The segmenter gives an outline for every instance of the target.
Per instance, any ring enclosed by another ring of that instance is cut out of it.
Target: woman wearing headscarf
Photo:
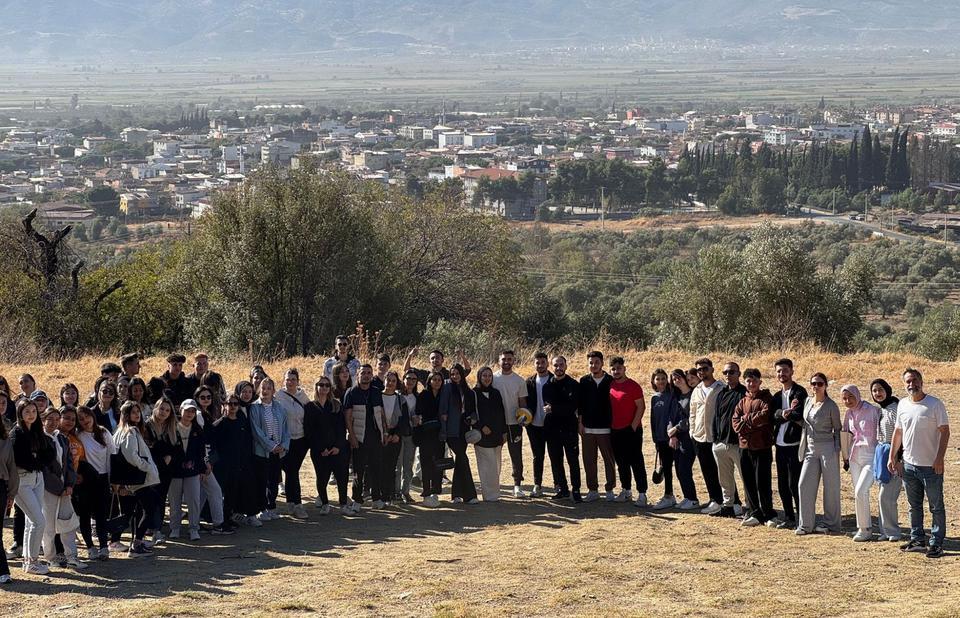
[[[480,441],[474,445],[482,495],[485,502],[498,501],[500,494],[500,479],[502,450],[507,430],[502,395],[493,385],[493,371],[488,367],[482,367],[477,373],[477,384],[474,390],[477,395],[476,405],[477,413],[475,427],[479,429],[482,436]]]
[[[846,409],[843,422],[843,432],[848,434],[849,448],[843,448],[844,470],[850,470],[855,494],[856,518],[858,531],[852,540],[859,542],[873,540],[873,525],[870,508],[871,504],[870,490],[875,481],[873,466],[876,447],[880,414],[878,408],[862,400],[859,390],[855,385],[849,384],[841,388],[841,398]]]
[[[896,542],[902,539],[898,518],[898,500],[903,484],[899,476],[890,474],[886,464],[889,458],[890,446],[896,423],[899,399],[893,395],[890,385],[884,379],[876,379],[871,384],[871,394],[874,401],[880,408],[880,417],[878,427],[878,444],[875,458],[874,473],[880,485],[879,490],[880,539]],[[902,452],[897,454],[897,459],[902,458]]]
[[[803,462],[799,479],[799,522],[795,534],[799,536],[817,532],[839,532],[841,528],[839,455],[841,444],[840,436],[842,427],[838,405],[827,395],[828,380],[824,374],[819,372],[812,375],[810,381],[812,393],[805,401],[803,415],[804,426],[799,449],[799,456]],[[815,527],[816,500],[822,479],[823,488],[823,522]]]
[[[454,503],[466,503],[474,504],[478,502],[467,453],[466,432],[469,428],[468,420],[474,417],[476,410],[476,395],[467,385],[465,371],[462,365],[456,364],[450,370],[450,380],[443,386],[440,396],[440,408],[442,428],[447,444],[454,455],[455,464],[452,481],[451,494]]]

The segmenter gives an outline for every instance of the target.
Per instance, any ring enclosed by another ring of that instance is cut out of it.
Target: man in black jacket
[[[544,424],[545,415],[543,407],[543,390],[545,386],[554,376],[549,372],[547,355],[542,352],[537,352],[534,357],[536,374],[526,379],[526,388],[527,392],[526,403],[528,408],[533,414],[533,421],[526,428],[528,437],[533,454],[534,487],[530,497],[543,497],[542,484],[545,454],[547,441]]]
[[[552,362],[554,370],[554,376],[545,383],[542,390],[544,418],[544,429],[554,482],[558,492],[551,499],[559,500],[571,497],[563,464],[564,455],[566,457],[570,472],[570,480],[572,487],[572,497],[575,502],[581,502],[580,483],[578,413],[580,388],[578,382],[566,374],[567,363],[564,356],[555,356]]]
[[[717,396],[716,411],[713,421],[713,450],[717,463],[718,471],[723,497],[723,504],[719,516],[733,517],[737,514],[735,504],[737,493],[737,485],[736,476],[740,474],[742,483],[741,462],[741,452],[738,435],[732,425],[732,418],[737,405],[746,393],[746,388],[740,381],[740,369],[738,364],[732,361],[725,364],[722,372],[726,383]]]
[[[782,358],[775,363],[775,370],[778,381],[781,385],[781,391],[774,394],[771,407],[773,421],[776,450],[776,463],[779,495],[783,505],[783,519],[776,524],[777,528],[796,529],[796,515],[799,511],[799,499],[798,484],[802,465],[797,454],[803,432],[803,408],[808,394],[805,388],[793,381],[794,366],[790,358]]]
[[[186,361],[185,355],[180,354],[172,354],[167,357],[168,369],[163,375],[150,379],[148,388],[151,397],[150,404],[154,403],[165,395],[171,399],[174,405],[178,406],[187,399],[192,399],[195,386],[183,371],[183,366]]]
[[[592,351],[587,355],[590,373],[580,379],[580,432],[582,436],[584,468],[588,492],[584,499],[587,502],[599,500],[598,465],[598,451],[603,460],[605,473],[605,499],[612,502],[615,498],[613,490],[616,482],[616,472],[611,438],[612,410],[610,399],[610,389],[613,379],[603,368],[603,354],[598,351]]]

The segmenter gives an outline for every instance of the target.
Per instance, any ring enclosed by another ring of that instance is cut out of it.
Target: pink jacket
[[[859,450],[865,449],[872,455],[878,443],[877,436],[880,414],[879,408],[862,400],[858,388],[852,384],[843,387],[841,391],[848,391],[857,401],[857,405],[852,408],[848,408],[845,413],[842,430],[852,434],[850,459],[853,459]]]

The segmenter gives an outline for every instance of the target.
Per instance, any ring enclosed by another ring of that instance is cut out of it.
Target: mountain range
[[[97,60],[146,54],[157,58],[321,52],[336,58],[338,52],[417,50],[429,45],[454,50],[505,50],[622,43],[641,40],[671,41],[710,40],[725,46],[758,45],[777,47],[960,47],[960,15],[954,0],[774,0],[223,0],[0,0],[0,57],[52,60]]]

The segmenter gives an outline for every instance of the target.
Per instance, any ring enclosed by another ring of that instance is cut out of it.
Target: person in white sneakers
[[[548,370],[549,364],[547,355],[543,352],[537,352],[534,356],[534,365],[536,373],[526,379],[527,397],[526,402],[533,415],[533,420],[527,427],[527,434],[533,454],[534,486],[530,496],[536,498],[543,497],[542,483],[547,445],[547,434],[545,426],[546,415],[544,410],[543,387],[555,376]]]
[[[670,429],[679,422],[680,414],[679,402],[676,391],[669,383],[668,375],[665,370],[657,368],[651,376],[651,385],[654,391],[651,401],[651,430],[654,444],[660,460],[664,486],[664,495],[652,508],[656,510],[670,509],[677,504],[673,489],[674,449],[671,445]]]
[[[616,474],[610,434],[612,416],[610,396],[610,385],[614,379],[603,369],[603,354],[599,351],[591,351],[587,356],[590,373],[580,379],[579,429],[582,439],[582,455],[588,492],[582,501],[589,502],[599,500],[598,451],[603,460],[605,475],[605,498],[610,501],[615,500],[614,490]]]
[[[693,477],[693,465],[696,457],[695,450],[690,434],[690,401],[692,393],[692,389],[687,379],[685,370],[675,369],[670,376],[671,384],[677,397],[679,408],[679,420],[667,429],[670,437],[670,445],[674,452],[674,462],[677,479],[684,497],[677,505],[678,509],[685,510],[694,510],[700,507],[696,488]]]
[[[55,522],[46,523],[43,512],[44,492],[43,470],[56,458],[56,451],[52,442],[44,433],[35,402],[22,398],[16,405],[17,421],[12,433],[13,448],[20,486],[14,502],[25,513],[25,529],[23,545],[23,569],[26,573],[44,575],[49,574],[49,569],[40,560],[40,551],[45,525],[54,525]]]
[[[702,514],[717,516],[722,511],[723,496],[718,473],[717,462],[713,452],[713,420],[716,410],[717,395],[724,385],[715,379],[712,361],[705,357],[695,361],[695,369],[699,382],[692,390],[690,400],[690,433],[699,466],[710,501],[701,511]]]
[[[610,362],[610,372],[613,380],[610,386],[610,397],[612,414],[611,431],[611,442],[619,474],[621,490],[614,501],[619,502],[633,501],[632,482],[635,479],[638,493],[635,504],[639,507],[647,506],[647,478],[643,453],[643,431],[642,422],[646,407],[643,389],[638,383],[627,376],[624,359],[620,357],[613,357]]]
[[[526,497],[521,487],[523,479],[523,429],[517,419],[517,409],[527,407],[527,388],[526,381],[513,371],[515,356],[513,350],[503,350],[499,358],[500,370],[495,373],[493,379],[493,387],[500,392],[503,402],[507,427],[507,446],[512,466],[512,475],[514,482],[514,497],[519,498]]]
[[[43,469],[44,487],[43,515],[48,524],[44,529],[42,545],[45,562],[49,565],[68,566],[81,570],[85,569],[89,566],[77,558],[76,529],[58,534],[64,550],[61,554],[57,554],[54,540],[57,535],[56,524],[61,513],[73,514],[73,507],[71,498],[77,477],[70,450],[68,438],[59,432],[60,412],[49,406],[41,415],[44,431],[56,448],[56,457]],[[80,522],[77,518],[77,529]]]

